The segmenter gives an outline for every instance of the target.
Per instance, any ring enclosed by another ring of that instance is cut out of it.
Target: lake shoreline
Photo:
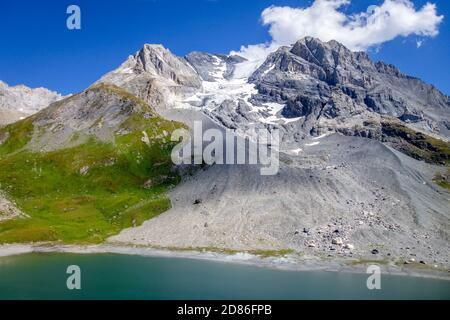
[[[5,257],[35,253],[61,253],[84,254],[108,254],[135,255],[153,257],[175,258],[190,259],[244,265],[286,271],[308,272],[315,271],[345,273],[352,273],[365,274],[368,265],[379,265],[380,267],[382,274],[411,277],[427,278],[450,281],[450,273],[445,271],[429,269],[420,269],[409,266],[403,267],[393,264],[387,264],[382,261],[378,264],[374,261],[369,263],[351,264],[352,260],[339,259],[327,260],[312,256],[301,256],[294,254],[288,254],[284,256],[270,257],[262,257],[245,252],[232,254],[202,251],[204,252],[183,250],[183,251],[145,247],[108,244],[90,245],[57,245],[44,243],[42,244],[10,244],[0,245],[0,259]]]

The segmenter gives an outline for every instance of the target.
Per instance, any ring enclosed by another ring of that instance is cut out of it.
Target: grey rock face
[[[160,45],[153,45],[147,44],[133,56],[131,56],[117,69],[103,76],[97,83],[102,83],[115,85],[125,89],[144,100],[157,109],[164,109],[173,106],[172,101],[178,96],[188,95],[200,89],[201,85],[201,80],[195,69],[190,66],[185,59],[179,58]]]
[[[216,165],[201,170],[193,176],[188,176],[172,193],[172,208],[158,217],[148,221],[138,228],[128,229],[111,238],[113,242],[165,247],[211,247],[241,250],[260,249],[278,250],[288,248],[314,256],[321,256],[331,254],[333,258],[347,257],[348,250],[353,250],[353,257],[369,259],[373,248],[380,249],[379,255],[386,259],[388,251],[394,260],[405,256],[404,247],[415,247],[410,252],[448,267],[449,216],[447,194],[443,194],[430,183],[422,183],[431,180],[436,168],[405,156],[377,141],[334,134],[318,140],[306,140],[301,147],[305,150],[299,155],[283,155],[279,173],[275,176],[260,176],[258,167],[233,165]],[[439,250],[438,254],[429,252],[429,243]],[[316,145],[310,145],[315,141],[321,141]],[[337,244],[332,245],[333,238]]]
[[[404,75],[396,67],[380,62],[374,64],[364,52],[353,52],[335,41],[325,43],[313,38],[303,38],[291,47],[283,47],[269,56],[263,65],[251,76],[250,81],[255,84],[260,94],[257,98],[261,100],[270,99],[287,104],[282,113],[285,117],[314,116],[308,120],[311,128],[324,126],[337,126],[346,122],[350,125],[354,125],[355,116],[359,114],[374,114],[393,116],[420,129],[448,138],[450,134],[447,126],[450,116],[450,98],[419,79]]]
[[[171,52],[160,45],[147,45],[134,56],[136,63],[133,69],[140,73],[144,72],[167,79],[171,80],[178,85],[198,87],[200,86],[199,80],[197,74],[191,70],[184,60],[174,56]]]
[[[17,121],[26,117],[28,115],[24,113],[14,110],[12,110],[8,108],[0,108],[0,127]]]

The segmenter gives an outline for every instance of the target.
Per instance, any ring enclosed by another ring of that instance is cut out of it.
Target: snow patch
[[[305,118],[303,117],[298,117],[296,118],[285,118],[283,119],[285,124],[286,124],[299,121],[300,120]]]
[[[148,135],[146,131],[142,131],[143,135],[143,138],[142,136],[141,141],[145,143],[148,146],[150,146],[150,141]]]
[[[233,74],[233,78],[249,78],[257,69],[261,64],[261,61],[245,61],[235,65],[235,68]]]
[[[213,56],[215,60],[213,63],[215,67],[209,74],[216,80],[212,81],[203,81],[201,90],[192,96],[186,98],[179,103],[176,107],[183,108],[187,108],[186,104],[193,105],[209,111],[212,111],[222,104],[224,101],[228,100],[232,101],[237,105],[240,99],[244,101],[252,108],[254,107],[249,100],[250,100],[251,96],[258,93],[258,92],[254,84],[248,83],[248,78],[239,78],[233,77],[230,79],[226,79],[225,75],[227,68],[226,62],[216,56]]]
[[[266,107],[266,112],[270,114],[269,115],[268,117],[262,117],[261,116],[260,121],[267,124],[278,124],[278,121],[283,120],[285,119],[276,115],[284,108],[284,104],[274,103],[265,103],[262,105]]]
[[[303,150],[302,148],[298,148],[296,149],[292,149],[288,151],[290,153],[295,155],[299,155]]]
[[[227,64],[223,59],[218,56],[214,56],[213,67],[208,73],[214,81],[203,81],[201,90],[190,96],[176,103],[176,108],[200,108],[211,113],[224,102],[229,100],[236,108],[241,100],[248,105],[250,113],[256,114],[256,118],[260,123],[274,125],[279,125],[286,124],[298,121],[304,117],[292,118],[285,118],[279,114],[286,105],[274,102],[268,102],[261,105],[255,105],[250,101],[252,96],[258,93],[255,84],[249,83],[248,78],[254,70],[253,62],[246,61],[236,64],[232,78],[225,78],[225,74],[227,70]],[[265,75],[276,67],[273,63],[268,69],[264,71]]]
[[[235,261],[244,261],[254,259],[255,257],[254,255],[244,252],[240,252],[233,255],[229,255],[225,257],[226,260]]]
[[[133,69],[129,67],[125,67],[127,68],[124,68],[118,71],[119,73],[126,74],[134,74]]]
[[[262,73],[263,78],[265,75],[266,75],[275,68],[275,64],[272,64],[269,68]]]
[[[331,134],[332,133],[327,133],[323,134],[317,137],[313,137],[312,140],[319,140]]]

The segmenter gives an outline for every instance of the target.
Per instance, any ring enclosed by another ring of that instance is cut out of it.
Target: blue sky
[[[179,56],[195,50],[217,53],[227,53],[232,50],[239,50],[240,46],[271,41],[267,26],[262,25],[261,12],[270,5],[298,7],[308,7],[312,1],[306,0],[131,0],[123,1],[91,0],[57,0],[23,1],[1,0],[0,5],[0,79],[11,85],[24,84],[33,87],[41,86],[67,94],[83,90],[107,72],[115,68],[145,43],[160,43]],[[374,60],[382,60],[396,65],[405,73],[419,77],[434,85],[445,93],[450,95],[450,0],[429,0],[437,4],[438,14],[446,16],[439,27],[439,35],[434,38],[425,38],[423,46],[417,49],[416,41],[421,37],[411,36],[383,43],[378,49],[370,49],[369,53]],[[66,28],[66,8],[71,4],[79,5],[82,12],[82,30],[71,31]],[[369,5],[379,5],[383,0],[355,0],[342,11],[349,13],[365,11]],[[414,0],[416,7],[424,5],[428,1]]]

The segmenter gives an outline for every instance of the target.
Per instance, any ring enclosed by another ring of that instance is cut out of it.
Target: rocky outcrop
[[[26,213],[25,215],[21,210],[17,208],[16,204],[12,202],[0,191],[0,222],[3,221],[19,217],[26,217]]]

